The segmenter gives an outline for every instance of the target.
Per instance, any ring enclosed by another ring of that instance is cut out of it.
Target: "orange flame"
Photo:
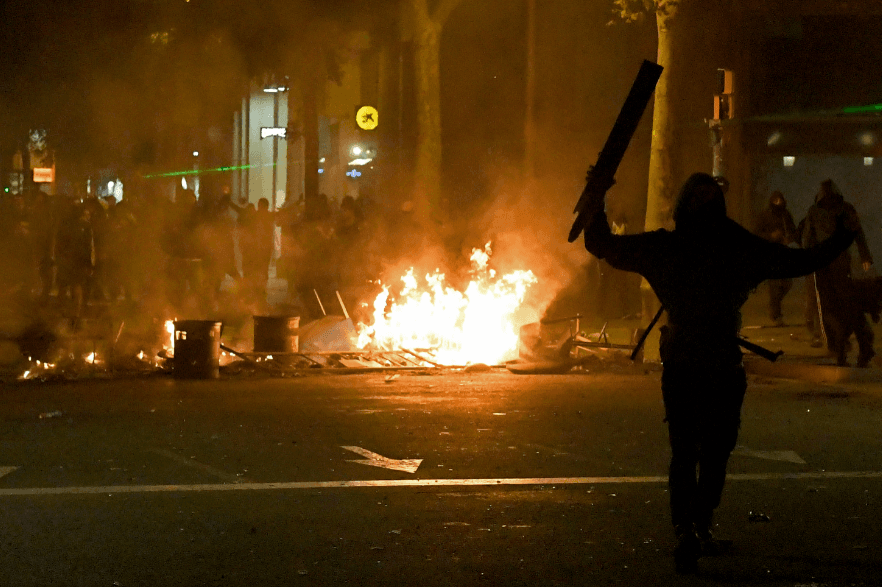
[[[174,320],[173,320],[166,320],[164,326],[165,326],[165,330],[168,335],[167,341],[163,344],[163,348],[169,353],[173,353],[174,349],[175,322]]]
[[[382,284],[382,291],[373,302],[373,323],[370,327],[359,323],[359,348],[371,347],[385,350],[430,348],[434,351],[433,360],[441,364],[454,365],[473,363],[496,364],[514,356],[517,350],[518,333],[514,318],[524,301],[529,287],[538,281],[532,272],[520,270],[497,277],[496,271],[488,267],[491,250],[489,242],[483,249],[473,249],[471,259],[473,278],[462,293],[445,284],[445,275],[437,270],[425,277],[425,285],[421,287],[411,268],[402,279],[403,287],[398,295],[390,301],[390,287]]]

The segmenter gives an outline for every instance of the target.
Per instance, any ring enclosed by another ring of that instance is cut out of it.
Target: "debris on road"
[[[772,520],[766,514],[759,512],[755,512],[751,511],[748,515],[748,522],[769,522]]]
[[[59,417],[63,415],[62,411],[57,410],[55,411],[41,413],[39,416],[39,419],[47,419],[52,418]]]
[[[473,364],[467,365],[463,371],[467,373],[483,372],[487,372],[491,371],[491,367],[484,363],[475,363]]]

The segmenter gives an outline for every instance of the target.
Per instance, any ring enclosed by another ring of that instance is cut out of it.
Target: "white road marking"
[[[423,459],[391,459],[372,452],[357,446],[341,446],[345,449],[365,457],[367,460],[346,460],[349,462],[395,470],[415,474]]]
[[[807,464],[795,451],[789,450],[754,450],[741,446],[736,446],[732,453],[733,456],[743,456],[771,460],[788,462],[798,464]]]
[[[12,466],[0,466],[0,478],[1,478],[10,473],[18,469],[18,467]]]
[[[644,477],[574,477],[540,478],[433,479],[373,480],[305,482],[234,483],[224,484],[168,485],[134,485],[82,487],[0,488],[0,497],[75,494],[107,494],[189,492],[283,490],[390,487],[498,486],[529,485],[539,486],[667,483],[667,476],[648,476]],[[803,473],[777,473],[731,474],[727,476],[727,481],[767,481],[829,479],[882,479],[882,471],[863,471],[841,472],[823,471]]]

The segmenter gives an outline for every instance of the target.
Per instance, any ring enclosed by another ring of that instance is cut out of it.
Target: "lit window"
[[[783,165],[786,167],[790,167],[794,166],[796,158],[793,156],[784,156],[783,159]]]
[[[864,166],[872,166],[873,164],[873,157],[864,157],[863,160]]]

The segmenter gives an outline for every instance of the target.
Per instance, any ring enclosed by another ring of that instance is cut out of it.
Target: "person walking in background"
[[[782,193],[776,190],[772,192],[767,208],[763,210],[758,219],[756,230],[757,235],[769,241],[787,246],[798,243],[797,229],[793,217],[787,208],[787,203]],[[785,296],[792,289],[793,279],[773,279],[768,281],[769,295],[769,316],[774,326],[779,327],[784,326],[782,303]]]
[[[875,354],[873,347],[874,334],[859,300],[852,274],[852,256],[846,248],[832,263],[816,272],[816,284],[821,320],[827,339],[828,350],[835,355],[838,366],[847,366],[848,338],[855,333],[859,348],[857,366],[866,367]],[[836,230],[837,218],[846,217],[849,223],[855,226],[856,234],[854,241],[857,246],[863,270],[870,271],[873,261],[857,212],[851,204],[845,201],[843,195],[830,178],[822,182],[814,203],[810,208],[803,224],[802,243],[804,247],[811,247],[825,240]]]

